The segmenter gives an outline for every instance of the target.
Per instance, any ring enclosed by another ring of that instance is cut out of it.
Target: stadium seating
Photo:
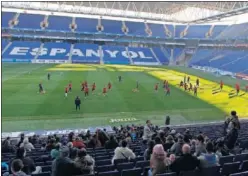
[[[126,49],[125,47],[115,46],[110,46],[104,45],[103,47],[102,45],[103,55],[103,60],[105,64],[130,64],[130,62],[127,52],[126,54]]]
[[[104,28],[104,32],[106,33],[119,34],[124,34],[122,30],[122,25],[121,21],[112,20],[108,20],[102,19],[101,21],[101,25],[102,24]]]
[[[72,58],[72,63],[100,63],[100,53],[98,45],[92,44],[83,44],[79,43],[74,45],[72,53],[71,52]]]
[[[4,39],[2,39],[1,42],[1,51],[3,51],[8,44],[9,43],[8,40]]]
[[[10,12],[2,12],[2,27],[9,27],[9,25],[10,21],[14,18],[15,14],[16,13]]]
[[[48,25],[47,29],[50,30],[54,30],[63,31],[68,32],[66,31],[71,31],[70,26],[71,22],[72,24],[72,19],[71,17],[61,16],[52,16],[52,15],[48,17]]]
[[[134,22],[126,21],[125,23],[128,28],[129,32],[127,33],[131,35],[144,36],[144,37],[147,36],[149,35],[145,32],[145,27],[144,23],[140,22]]]
[[[162,24],[154,24],[150,23],[148,24],[152,32],[152,36],[155,37],[166,38],[166,35],[165,30]]]
[[[128,47],[128,49],[130,56],[132,59],[134,63],[148,63],[157,62],[157,61],[155,57],[152,53],[150,49],[148,48],[134,48]]]
[[[170,57],[169,53],[162,53],[164,52],[160,49],[162,48],[155,47],[151,49],[153,49],[153,51],[157,57],[160,61],[160,63],[165,64],[165,65],[169,63],[169,59]]]
[[[18,18],[18,22],[19,21],[17,25],[13,27],[16,28],[33,29],[41,29],[41,23],[44,19],[44,15],[34,14],[27,14],[21,13]]]
[[[190,25],[187,31],[187,35],[186,33],[185,38],[206,38],[206,34],[210,29],[211,26],[209,25]]]
[[[76,17],[75,22],[77,26],[76,30],[74,31],[81,32],[87,32],[94,33],[98,32],[96,28],[97,28],[97,19],[80,18],[77,18]]]

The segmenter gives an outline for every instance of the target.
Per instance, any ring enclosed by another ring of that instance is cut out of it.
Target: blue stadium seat
[[[50,172],[52,168],[51,165],[47,165],[49,166],[42,166],[42,172]]]
[[[150,161],[137,161],[135,165],[136,168],[141,168],[148,167],[150,165]]]
[[[243,162],[242,162],[240,170],[243,172],[244,171],[248,171],[248,160],[243,160]]]
[[[202,168],[201,171],[201,175],[204,176],[220,176],[220,166],[212,166],[214,167]]]
[[[21,13],[18,18],[19,23],[15,26],[13,27],[16,28],[33,29],[41,29],[40,23],[43,21],[45,16],[44,15],[34,14],[27,14]]]
[[[245,160],[248,160],[248,153],[242,153],[244,154],[239,154],[234,156],[234,162],[240,161],[241,162]]]
[[[185,30],[186,26],[187,25],[176,25],[175,28],[175,37],[178,38],[182,38],[181,35],[181,33]]]
[[[140,176],[142,172],[142,169],[140,168],[136,168],[134,169],[127,169],[123,170],[122,169],[121,176]]]
[[[212,31],[212,36],[209,38],[215,38],[221,34],[228,26],[226,25],[214,25],[213,32]]]
[[[116,165],[117,170],[120,171],[124,170],[125,169],[132,169],[134,167],[134,163],[132,162],[128,162],[130,163],[120,163]]]
[[[125,23],[129,30],[128,34],[130,35],[141,36],[148,36],[148,35],[145,31],[145,24],[141,22],[136,22],[126,21]]]
[[[239,172],[239,170],[240,162],[234,162],[232,163],[225,163],[222,168],[221,173],[221,175],[228,175]]]
[[[125,47],[119,46],[110,46],[104,45],[103,47],[102,45],[103,55],[103,59],[105,64],[130,64],[130,62],[127,54],[126,51]]]
[[[101,22],[102,26],[103,24],[104,29],[104,33],[119,34],[125,35],[124,34],[122,31],[122,23],[121,21],[111,20],[102,19]]]
[[[51,176],[51,172],[41,172],[43,173],[33,174],[31,175],[33,176]]]
[[[190,25],[187,31],[187,33],[184,38],[205,38],[205,34],[209,31],[211,26],[209,25]]]
[[[48,17],[48,24],[49,22],[47,29],[50,30],[64,31],[66,32],[71,31],[70,26],[70,25],[72,22],[72,17],[60,16],[54,16],[52,15]]]
[[[135,62],[140,63],[148,63],[157,62],[156,58],[154,56],[149,48],[137,48],[129,47],[128,50],[130,54],[130,56],[135,64]]]
[[[97,19],[81,18],[76,18],[75,23],[76,21],[77,29],[74,31],[81,32],[94,33],[98,32],[96,28],[98,23]]]
[[[42,54],[38,56],[37,60],[38,59],[51,60],[67,60],[69,59],[69,55],[71,44],[67,43],[62,43],[46,42],[48,43],[44,43],[43,50]]]
[[[111,160],[110,159],[108,160],[97,160],[96,163],[97,166],[110,165],[111,165]]]
[[[98,173],[98,176],[119,176],[119,172],[117,171],[110,171],[108,172],[102,172]]]
[[[2,39],[1,42],[1,51],[3,51],[7,45],[8,45],[9,41],[5,39]]]
[[[169,63],[169,59],[170,55],[169,54],[171,53],[165,53],[169,55],[166,56],[162,51],[161,48],[155,47],[156,48],[152,48],[155,54],[162,64],[168,64]]]
[[[174,48],[173,60],[177,60],[178,58],[182,53],[184,49],[185,48]]]
[[[111,171],[115,170],[115,166],[113,165],[103,165],[98,167],[97,166],[97,171],[100,172],[104,172]]]
[[[152,32],[152,36],[154,37],[167,38],[165,32],[165,30],[162,24],[158,24],[148,23],[150,28]]]
[[[9,27],[9,23],[11,19],[12,20],[14,17],[16,13],[12,12],[2,12],[2,22],[1,20],[2,26],[0,27]]]
[[[173,172],[169,173],[158,174],[155,176],[177,176],[177,173]]]
[[[235,173],[228,176],[248,176],[248,171],[245,172]]]

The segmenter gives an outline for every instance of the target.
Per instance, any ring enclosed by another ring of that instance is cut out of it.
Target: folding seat
[[[180,176],[199,176],[200,174],[199,170],[193,170],[191,171],[184,171],[180,172]]]
[[[142,168],[143,170],[144,167],[148,167],[150,165],[150,161],[137,161],[135,165],[136,168]]]
[[[96,163],[97,166],[110,165],[111,165],[111,160],[110,159],[108,160],[97,160]]]
[[[49,166],[42,166],[42,172],[47,172],[51,171],[51,165],[47,165]]]
[[[114,162],[115,166],[116,165],[120,163],[124,163],[128,162],[128,159],[115,159]]]
[[[115,166],[113,165],[105,165],[97,167],[97,171],[100,172],[104,172],[111,171],[115,170]]]
[[[43,173],[33,174],[31,175],[33,176],[51,176],[51,172],[41,172]]]
[[[117,171],[110,171],[108,172],[102,172],[98,173],[98,176],[120,176],[120,173]]]
[[[220,176],[220,166],[212,166],[214,167],[202,168],[201,173],[202,176]]]
[[[239,161],[241,162],[245,160],[248,160],[248,153],[244,153],[246,154],[241,154],[235,155],[234,160],[234,162]]]
[[[248,171],[248,160],[244,160],[242,164],[241,165],[241,169],[239,169],[243,172],[244,171]]]
[[[128,162],[130,163],[120,163],[116,165],[117,170],[121,172],[122,170],[127,169],[132,169],[134,167],[134,163],[132,162]]]
[[[219,163],[222,167],[225,163],[232,163],[234,158],[234,156],[222,156],[221,158],[220,156]]]
[[[144,157],[142,156],[137,156],[135,159],[136,163],[138,161],[144,161]]]
[[[232,163],[225,163],[222,168],[221,175],[229,175],[234,173],[238,173],[239,171],[240,162],[234,162]]]
[[[230,175],[228,176],[244,176],[243,173],[235,173]]]
[[[110,156],[108,155],[104,156],[97,156],[96,155],[95,160],[109,160],[110,158]]]
[[[177,176],[177,173],[173,172],[169,173],[158,174],[155,176]]]
[[[121,176],[140,176],[142,173],[142,169],[140,168],[136,168],[132,169],[128,169],[122,170]]]

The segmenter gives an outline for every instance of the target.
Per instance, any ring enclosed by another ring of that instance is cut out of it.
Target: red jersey
[[[170,88],[168,86],[166,90],[168,91],[166,92],[170,92]]]
[[[106,94],[107,90],[104,86],[103,91],[104,94],[105,92]]]
[[[65,88],[65,93],[69,92],[68,91],[68,87]]]
[[[220,83],[220,86],[223,86],[224,84],[222,80]]]
[[[88,92],[89,91],[88,87],[85,87],[84,90],[84,92]]]
[[[112,87],[111,83],[108,83],[108,88],[110,89]]]
[[[248,90],[248,84],[246,87],[246,90]]]
[[[95,89],[96,87],[95,82],[92,86],[92,89]]]
[[[236,89],[236,90],[240,90],[240,85],[238,84],[235,85]]]
[[[81,83],[81,86],[84,87],[84,83]]]
[[[155,85],[155,90],[158,90],[158,84]]]
[[[69,85],[70,89],[72,86],[72,84],[70,82]]]
[[[87,86],[87,81],[86,82],[85,80],[84,85]]]

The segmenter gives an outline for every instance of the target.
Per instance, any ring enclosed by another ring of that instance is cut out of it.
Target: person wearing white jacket
[[[23,141],[23,143],[21,143],[20,147],[23,147],[26,151],[30,151],[34,149],[35,149],[33,145],[28,141],[28,138],[25,138]]]
[[[124,139],[121,143],[121,147],[117,147],[114,152],[114,156],[112,160],[113,165],[114,164],[114,160],[119,159],[135,159],[136,157],[133,151],[127,147],[127,143]]]

